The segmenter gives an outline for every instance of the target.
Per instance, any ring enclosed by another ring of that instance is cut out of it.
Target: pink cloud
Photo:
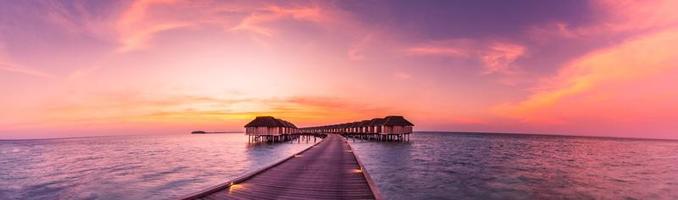
[[[245,31],[269,37],[273,36],[274,32],[272,28],[266,26],[266,24],[272,22],[287,18],[299,21],[314,22],[318,23],[321,22],[326,21],[330,18],[323,13],[327,12],[318,7],[297,7],[289,8],[277,6],[268,6],[264,8],[253,10],[248,16],[241,20],[239,24],[229,29],[231,31]]]
[[[353,43],[349,49],[347,51],[347,55],[349,60],[354,61],[358,61],[366,59],[365,52],[367,48],[371,47],[370,45],[374,39],[373,40],[374,33],[370,33]]]
[[[402,72],[395,72],[393,75],[396,79],[405,80],[412,78],[412,75],[408,73]]]
[[[267,37],[274,36],[277,30],[271,27],[270,24],[282,20],[291,20],[315,23],[323,23],[331,21],[330,11],[315,5],[286,6],[270,5],[263,5],[258,3],[238,4],[217,4],[213,3],[195,4],[187,2],[171,0],[142,0],[134,2],[122,12],[116,22],[116,29],[119,34],[118,39],[121,45],[117,52],[125,52],[145,48],[155,35],[162,32],[175,29],[192,27],[217,26],[223,27],[227,31],[250,33]]]
[[[617,130],[632,127],[646,127],[641,124],[629,124],[646,121],[650,119],[658,119],[651,122],[664,130],[676,130],[673,121],[678,120],[678,107],[673,102],[678,101],[678,93],[671,88],[666,81],[678,78],[678,52],[673,44],[678,43],[678,30],[673,29],[649,33],[614,46],[596,51],[573,61],[562,68],[556,76],[543,80],[534,93],[522,101],[515,103],[506,104],[496,107],[496,111],[502,116],[519,120],[526,123],[535,124],[548,124],[558,126],[570,126],[570,130],[584,127],[587,131],[604,129],[611,130]],[[590,120],[598,121],[598,125],[591,124]]]
[[[501,72],[507,73],[510,72],[510,65],[514,63],[517,59],[525,55],[526,47],[520,45],[508,43],[500,43],[496,42],[498,43],[493,43],[485,50],[481,54],[481,61],[485,64],[486,68],[484,73],[488,74],[492,73]]]
[[[91,75],[98,70],[102,68],[102,66],[98,65],[94,65],[96,66],[91,66],[87,67],[79,68],[71,72],[67,77],[67,79],[76,79]]]
[[[119,34],[118,39],[121,45],[117,50],[119,52],[126,52],[147,47],[147,44],[154,34],[161,32],[191,25],[191,23],[170,18],[156,19],[150,10],[153,6],[160,5],[173,5],[177,2],[173,0],[140,0],[134,2],[125,10],[121,14],[119,19],[117,19],[115,28]]]
[[[483,74],[501,73],[505,74],[514,72],[513,63],[525,55],[528,47],[518,44],[509,42],[483,41],[464,39],[458,40],[436,41],[413,46],[405,49],[405,54],[412,56],[439,56],[448,57],[454,59],[475,59],[483,63]]]
[[[644,30],[659,28],[665,28],[675,26],[678,21],[678,13],[674,10],[678,6],[678,2],[673,0],[664,0],[642,1],[629,0],[625,1],[605,0],[599,0],[594,4],[607,15],[600,27],[610,30],[615,31]]]
[[[581,38],[597,36],[602,37],[610,37],[619,34],[631,34],[640,33],[644,31],[655,31],[676,26],[678,21],[678,13],[674,11],[678,5],[678,1],[668,0],[638,1],[632,0],[623,1],[607,0],[595,0],[592,4],[599,14],[599,17],[587,25],[575,26],[562,22],[553,22],[533,27],[525,31],[534,39],[540,41],[546,41],[555,38]]]
[[[0,59],[0,70],[6,72],[17,73],[30,76],[42,78],[54,78],[54,75],[38,70],[26,67],[8,63],[3,63]]]

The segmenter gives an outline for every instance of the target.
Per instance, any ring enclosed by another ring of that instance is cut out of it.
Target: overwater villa
[[[271,116],[259,116],[244,126],[245,128],[245,134],[248,135],[250,141],[274,141],[272,142],[281,141],[285,141],[291,139],[292,134],[297,132],[297,127],[293,124],[287,121],[275,118]]]
[[[389,116],[385,118],[385,121],[383,125],[384,127],[384,133],[389,134],[393,134],[410,133],[412,132],[412,128],[414,125],[403,117],[401,116]]]
[[[375,140],[396,141],[405,141],[409,140],[409,136],[412,132],[414,124],[407,120],[402,116],[387,116],[383,118],[374,118],[370,120],[365,120],[321,126],[298,128],[292,123],[287,121],[269,116],[259,116],[244,126],[246,135],[250,136],[250,141],[285,141],[296,138],[300,136],[318,136],[323,137],[329,133],[340,134],[347,137]]]

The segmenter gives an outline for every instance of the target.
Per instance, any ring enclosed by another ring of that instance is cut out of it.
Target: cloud
[[[447,57],[453,59],[475,59],[479,61],[483,64],[483,74],[503,73],[504,74],[513,73],[513,63],[526,55],[527,47],[519,44],[510,42],[488,41],[465,39],[455,39],[451,40],[436,41],[415,45],[404,50],[405,53],[410,56],[432,56]]]
[[[80,78],[85,77],[92,74],[102,68],[102,66],[100,65],[94,65],[94,66],[79,68],[71,72],[67,77],[67,79],[76,79]]]
[[[526,31],[533,39],[540,41],[547,41],[556,38],[580,38],[601,37],[609,38],[621,34],[633,34],[656,31],[678,25],[678,16],[674,8],[678,7],[678,2],[671,0],[638,1],[634,0],[620,1],[610,0],[595,0],[591,4],[598,12],[597,17],[588,23],[579,25],[569,24],[565,22],[556,21],[532,27]]]
[[[410,79],[412,77],[411,74],[403,72],[396,72],[392,75],[397,79],[404,80]]]
[[[323,14],[327,12],[318,7],[295,7],[289,8],[273,5],[260,9],[254,10],[246,17],[242,19],[238,25],[229,29],[231,31],[242,31],[249,32],[269,37],[273,36],[274,30],[265,24],[284,19],[291,19],[299,21],[314,22],[320,23],[329,19],[327,15]]]
[[[374,106],[351,100],[331,97],[311,96],[296,96],[281,98],[272,97],[264,98],[248,98],[236,95],[222,96],[150,94],[149,92],[142,92],[120,91],[121,92],[72,92],[70,96],[53,99],[47,99],[42,104],[33,106],[31,111],[26,111],[24,119],[15,119],[21,124],[28,126],[76,126],[80,124],[89,124],[110,125],[127,123],[146,122],[150,123],[161,122],[196,123],[219,124],[225,121],[242,121],[250,119],[258,115],[272,115],[286,118],[304,123],[314,123],[336,121],[359,118],[363,115],[385,115],[389,113],[390,109],[384,107]]]
[[[172,5],[177,3],[173,0],[139,0],[133,2],[129,7],[121,13],[120,17],[116,22],[116,29],[118,33],[118,39],[121,45],[116,51],[122,53],[144,48],[147,47],[147,42],[151,40],[152,36],[160,32],[188,26],[192,25],[186,22],[178,21],[172,18],[167,18],[159,20],[154,18],[150,10],[151,7],[157,5]]]
[[[117,49],[117,52],[127,52],[139,49],[147,48],[147,42],[151,39],[154,34],[173,29],[190,26],[186,23],[163,23],[159,24],[152,25],[141,30],[128,33],[121,37],[122,46]]]
[[[16,73],[42,78],[53,78],[55,77],[51,74],[41,71],[25,67],[9,64],[4,63],[0,63],[0,70],[8,72]]]
[[[358,61],[363,60],[366,58],[365,53],[366,48],[370,47],[370,43],[372,42],[374,33],[370,33],[368,34],[367,34],[363,37],[355,42],[352,43],[352,44],[347,51],[347,56],[349,60],[354,61]]]
[[[457,57],[468,57],[470,53],[468,50],[462,48],[454,47],[443,47],[429,46],[425,46],[423,47],[413,47],[406,50],[406,51],[409,55],[426,56],[436,56]]]
[[[667,76],[674,78],[678,77],[675,73],[678,68],[678,52],[673,44],[678,43],[678,29],[672,29],[663,31],[650,33],[631,39],[621,44],[596,51],[573,61],[561,68],[556,76],[543,80],[534,93],[522,101],[498,106],[496,110],[503,116],[519,119],[526,122],[564,123],[582,118],[595,118],[600,119],[612,116],[629,116],[633,118],[642,118],[647,116],[627,114],[614,114],[634,109],[628,106],[636,104],[622,97],[633,93],[635,99],[641,98],[653,98],[656,102],[660,102],[668,99],[678,99],[678,93],[668,93],[658,85],[651,84],[652,80],[659,80]],[[656,105],[638,105],[637,109],[675,110],[675,106],[654,104]],[[629,91],[628,87],[643,86],[642,90]],[[610,109],[602,109],[611,106],[618,106]]]
[[[302,22],[321,23],[330,21],[330,11],[314,5],[284,6],[271,4],[265,5],[253,2],[240,4],[211,2],[195,3],[172,0],[140,0],[134,2],[121,13],[115,24],[121,46],[119,47],[118,52],[126,52],[146,48],[155,35],[165,31],[189,27],[196,28],[211,26],[224,27],[225,31],[251,33],[259,36],[272,37],[278,31],[270,24],[283,20],[293,20]]]
[[[599,0],[594,3],[602,12],[606,14],[606,18],[603,19],[602,24],[598,24],[601,28],[613,31],[648,30],[646,29],[665,28],[677,25],[678,19],[678,13],[675,12],[675,8],[678,7],[678,2],[673,0],[636,1],[636,0],[619,1],[609,0]]]
[[[481,61],[485,64],[486,68],[484,73],[488,74],[492,73],[501,72],[511,72],[509,66],[515,62],[519,58],[525,55],[526,47],[516,44],[495,42],[491,44],[488,48],[481,53]]]
[[[295,105],[299,106],[297,111],[307,112],[308,111],[315,113],[314,118],[324,118],[328,115],[335,115],[331,118],[345,118],[348,116],[360,116],[369,113],[387,113],[390,109],[386,107],[374,106],[353,100],[333,97],[313,96],[295,96],[283,100],[283,106]]]
[[[18,119],[24,124],[35,126],[76,126],[86,124],[99,124],[96,126],[103,126],[141,122],[175,122],[180,123],[199,122],[204,123],[239,118],[237,114],[243,112],[239,108],[251,102],[258,102],[255,100],[237,97],[221,97],[185,95],[150,94],[153,92],[132,92],[128,91],[114,92],[78,92],[72,91],[70,96],[48,99],[41,103],[32,106],[31,111],[27,111],[25,119]],[[220,116],[208,113],[226,113]],[[236,113],[231,115],[227,113]]]

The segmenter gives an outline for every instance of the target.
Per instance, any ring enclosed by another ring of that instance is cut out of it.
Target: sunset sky
[[[506,132],[655,138],[678,138],[678,11],[678,1],[542,1],[255,1],[189,1],[167,0],[111,1],[29,1],[0,1],[0,139],[61,137],[107,135],[187,133],[192,130],[242,130],[242,126],[257,115],[272,115],[302,126],[351,121],[389,115],[403,115],[415,124],[415,130]]]

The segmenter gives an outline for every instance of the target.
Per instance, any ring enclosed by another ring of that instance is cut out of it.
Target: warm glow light
[[[228,189],[229,194],[230,193],[234,192],[239,189],[243,188],[243,185],[241,184],[234,184],[232,181]]]

